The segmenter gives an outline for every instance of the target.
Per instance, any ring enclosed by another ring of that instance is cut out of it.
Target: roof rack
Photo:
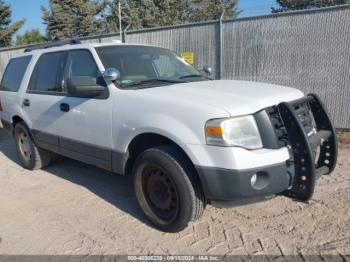
[[[47,43],[41,44],[26,48],[24,51],[25,52],[30,52],[35,50],[44,49],[61,46],[66,45],[72,45],[81,44],[81,41],[76,39],[70,39],[72,40],[56,41],[55,41]]]

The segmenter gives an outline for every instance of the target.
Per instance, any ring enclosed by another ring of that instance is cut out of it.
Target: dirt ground
[[[330,176],[324,176],[319,180],[314,197],[308,204],[296,202],[279,196],[267,202],[230,209],[218,209],[209,207],[200,221],[179,234],[162,233],[152,228],[138,208],[129,179],[111,174],[102,170],[67,159],[58,159],[48,169],[31,172],[22,168],[16,155],[12,138],[4,131],[0,129],[0,254],[158,254],[211,254],[215,255],[234,254],[266,254],[278,257],[294,254],[336,255],[342,262],[350,252],[350,146],[341,146],[337,170]]]

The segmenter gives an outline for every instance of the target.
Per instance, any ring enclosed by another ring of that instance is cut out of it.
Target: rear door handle
[[[24,99],[23,102],[23,106],[29,107],[30,105],[30,100],[28,99]]]
[[[63,112],[69,112],[70,108],[69,104],[65,103],[61,103],[60,106],[60,110]]]

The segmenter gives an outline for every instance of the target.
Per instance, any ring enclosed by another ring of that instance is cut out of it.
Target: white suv
[[[267,199],[275,195],[282,195],[295,199],[306,201],[312,197],[317,177],[331,173],[336,165],[337,149],[335,130],[322,103],[316,95],[304,96],[301,91],[291,88],[261,83],[228,80],[216,81],[199,72],[169,50],[151,46],[123,44],[82,44],[75,42],[59,42],[35,47],[11,59],[2,78],[0,92],[0,112],[3,125],[14,134],[17,150],[24,167],[34,170],[48,165],[54,153],[78,160],[110,171],[117,174],[134,176],[134,186],[137,199],[145,214],[159,229],[170,232],[177,232],[199,218],[208,203],[223,207],[247,204]]]

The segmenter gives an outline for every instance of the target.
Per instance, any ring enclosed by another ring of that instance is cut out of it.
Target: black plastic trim
[[[39,147],[56,153],[76,160],[82,162],[96,166],[107,170],[120,175],[125,175],[125,169],[127,161],[129,156],[128,153],[117,152],[110,149],[101,147],[78,141],[49,134],[40,131],[34,130],[30,130],[35,142]]]
[[[124,153],[122,152],[112,151],[112,172],[122,175],[127,175],[126,172],[126,168],[127,162],[129,158],[129,154],[128,152]]]
[[[27,90],[26,93],[29,94],[47,95],[54,96],[67,96],[69,95],[65,92],[48,91],[41,91]]]
[[[11,122],[1,119],[1,123],[2,123],[4,129],[11,133],[13,133],[13,126]]]
[[[106,148],[101,147],[78,141],[66,138],[60,137],[59,139],[60,147],[64,150],[71,151],[77,153],[78,153],[91,157],[101,160],[110,162],[111,158],[111,150]]]
[[[98,158],[88,155],[84,153],[79,152],[65,149],[66,148],[60,148],[60,150],[59,154],[60,154],[66,157],[91,165],[110,171],[111,171],[111,161]]]
[[[271,149],[277,149],[281,148],[279,146],[278,139],[276,135],[274,127],[273,127],[268,114],[265,109],[254,114],[255,120],[257,124],[259,130],[263,145],[264,148]]]
[[[285,162],[277,165],[245,170],[230,170],[226,169],[195,166],[200,179],[206,198],[210,200],[222,201],[229,200],[235,200],[263,196],[278,194],[286,190],[291,185],[292,175],[288,171]],[[253,175],[258,173],[263,174],[268,178],[268,182],[266,186],[259,190],[254,188],[251,184],[251,179]]]
[[[215,200],[210,202],[211,205],[218,208],[228,208],[235,207],[252,204],[261,202],[269,200],[275,197],[275,195],[268,195],[266,196],[256,196],[248,198],[239,199],[233,200],[215,201]]]
[[[31,133],[36,143],[38,143],[38,146],[40,143],[44,143],[52,145],[58,147],[59,145],[59,137],[57,136],[46,133],[33,129],[32,128]]]

